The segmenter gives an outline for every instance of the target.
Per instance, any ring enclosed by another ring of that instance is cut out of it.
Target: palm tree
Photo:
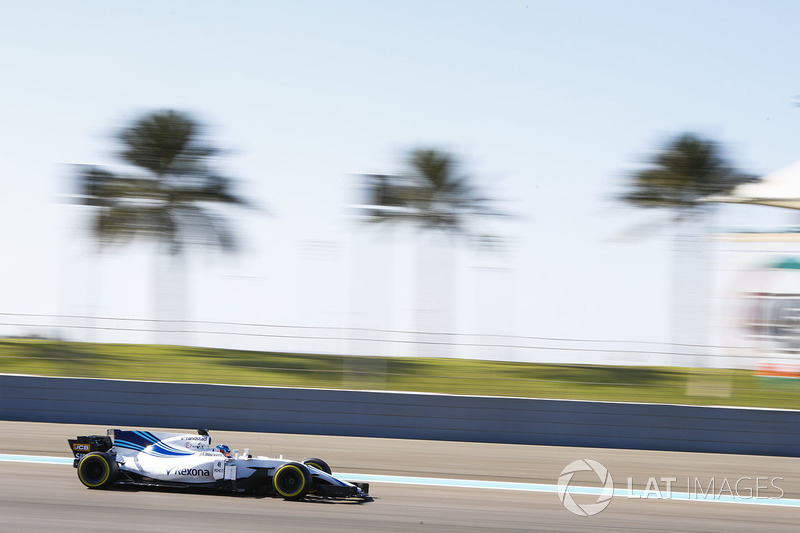
[[[757,179],[738,170],[727,160],[718,144],[710,140],[702,138],[692,133],[684,133],[675,137],[658,153],[653,156],[646,168],[633,174],[629,189],[621,198],[625,202],[641,207],[650,208],[667,208],[677,211],[677,217],[685,217],[702,211],[708,204],[701,203],[703,199],[713,195],[728,193],[739,184]]]
[[[702,201],[710,196],[729,193],[737,185],[757,179],[740,171],[726,158],[721,147],[715,142],[692,133],[684,133],[676,136],[649,160],[645,168],[634,173],[626,191],[620,199],[637,207],[666,209],[672,212],[671,218],[676,225],[675,250],[673,321],[673,335],[677,344],[706,345],[706,329],[709,280],[708,248],[702,226],[710,214],[711,205]]]
[[[204,143],[202,126],[188,114],[167,110],[145,114],[120,131],[116,137],[121,146],[118,156],[139,171],[134,175],[121,174],[93,166],[81,166],[78,175],[80,200],[83,204],[94,207],[91,230],[101,249],[114,245],[126,244],[137,238],[153,241],[173,258],[183,254],[192,245],[209,246],[228,252],[237,250],[237,239],[228,221],[220,211],[220,207],[249,205],[244,199],[233,193],[233,180],[218,173],[210,165],[218,150]]]
[[[219,151],[202,143],[200,125],[188,115],[173,110],[146,114],[119,133],[118,138],[122,145],[119,157],[144,172],[134,176],[119,175],[97,167],[84,167],[79,174],[83,202],[88,205],[99,207],[95,214],[92,230],[95,238],[101,245],[124,244],[136,237],[152,240],[164,246],[170,254],[180,254],[188,244],[212,245],[226,251],[234,251],[238,245],[226,219],[214,209],[219,205],[247,206],[246,201],[232,192],[232,180],[216,173],[209,165],[209,160]]]
[[[368,224],[406,225],[416,228],[419,233],[438,234],[473,239],[487,237],[478,233],[475,222],[478,217],[501,214],[491,209],[489,199],[480,194],[471,177],[461,173],[457,160],[452,154],[432,149],[415,149],[408,154],[406,166],[399,175],[368,175],[366,215],[365,220]],[[450,318],[453,295],[452,259],[450,251],[446,257],[440,253],[445,247],[423,249],[418,248],[417,273],[417,326],[419,330],[446,330],[450,328]],[[439,291],[438,302],[435,293],[422,285],[426,283]],[[434,272],[437,268],[440,274],[438,278]]]
[[[407,166],[404,173],[398,176],[372,175],[369,193],[373,206],[368,215],[367,221],[371,223],[409,223],[425,230],[441,230],[452,234],[471,235],[469,225],[476,216],[499,215],[488,207],[489,200],[478,193],[469,176],[459,174],[457,161],[451,154],[431,149],[416,149],[409,154]]]

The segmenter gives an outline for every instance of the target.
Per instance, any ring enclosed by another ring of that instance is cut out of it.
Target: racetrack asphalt
[[[698,501],[614,498],[608,508],[596,516],[580,517],[566,510],[555,493],[371,483],[374,502],[287,502],[280,499],[150,490],[128,490],[90,491],[81,485],[72,466],[0,462],[0,531],[14,531],[218,531],[642,531],[653,532],[680,531],[797,531],[800,507],[782,507]],[[713,478],[718,491],[724,478],[732,485],[738,479],[751,478],[740,485],[744,490],[756,484],[755,478],[783,478],[774,482],[783,492],[783,498],[800,499],[800,459],[792,458],[469,443],[297,435],[264,434],[211,431],[214,441],[257,454],[291,458],[322,457],[337,471],[367,474],[554,484],[566,465],[577,459],[590,458],[608,467],[617,488],[626,488],[629,476],[633,489],[646,489],[651,477],[664,490],[663,478],[675,477],[674,489],[685,491],[688,480],[699,479],[704,486]],[[81,434],[104,434],[106,427],[41,423],[0,422],[0,451],[5,454],[70,457],[66,439]],[[574,481],[586,486],[599,486],[598,479],[584,472],[576,474]],[[761,495],[777,497],[781,493],[771,490]],[[584,502],[596,501],[587,495]]]

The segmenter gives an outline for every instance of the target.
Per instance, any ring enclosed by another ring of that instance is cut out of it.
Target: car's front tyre
[[[294,462],[290,462],[283,465],[277,469],[273,477],[272,482],[273,488],[276,494],[287,500],[299,500],[305,497],[312,486],[312,479],[308,468],[303,464]]]
[[[77,468],[79,479],[87,488],[98,489],[106,488],[114,484],[118,475],[118,465],[112,456],[104,452],[92,452],[81,458]]]
[[[326,473],[330,475],[332,471],[330,467],[326,462],[321,459],[317,458],[311,458],[303,460],[303,464],[310,466]]]

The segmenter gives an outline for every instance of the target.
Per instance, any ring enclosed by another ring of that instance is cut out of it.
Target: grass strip
[[[162,345],[81,343],[35,339],[0,339],[0,372],[37,375],[293,387],[430,392],[436,393],[592,400],[739,406],[800,409],[800,380],[763,377],[744,370],[698,369],[671,367],[547,364],[440,358],[396,358],[263,352]]]

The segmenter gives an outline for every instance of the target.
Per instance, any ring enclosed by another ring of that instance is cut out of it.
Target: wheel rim
[[[281,478],[280,486],[283,491],[289,493],[294,493],[300,485],[301,483],[300,477],[296,471],[291,471],[284,474]]]
[[[87,469],[88,470],[87,474],[88,474],[87,478],[91,481],[96,481],[102,479],[105,470],[104,465],[100,464],[101,461],[93,460]]]

